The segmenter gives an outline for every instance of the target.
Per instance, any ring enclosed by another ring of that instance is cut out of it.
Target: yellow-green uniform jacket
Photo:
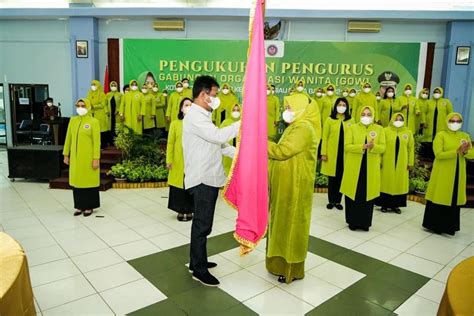
[[[328,117],[329,117],[334,106],[335,101],[336,101],[338,97],[335,93],[331,96],[325,95],[327,96],[322,97],[322,103],[320,106],[321,122],[323,127]]]
[[[313,125],[310,120],[299,119],[286,128],[278,144],[272,142],[268,142],[268,155],[271,164],[270,175],[270,216],[268,234],[267,257],[283,257],[287,263],[299,263],[305,260],[308,248],[309,231],[311,220],[311,215],[316,165],[316,153],[319,140],[316,135]]]
[[[271,138],[276,136],[277,132],[277,126],[274,124],[280,120],[280,103],[278,98],[271,94],[267,96],[267,119],[268,137]]]
[[[180,103],[182,99],[186,97],[184,94],[184,90],[180,93],[176,91],[175,91],[169,96],[167,109],[166,112],[166,116],[171,118],[171,122],[178,119],[178,115],[180,110]]]
[[[356,102],[355,101],[356,97],[353,97],[347,96],[346,99],[349,103],[348,106],[349,106],[349,110],[352,117],[353,114],[352,113],[356,114],[355,113],[357,112],[353,112]]]
[[[180,188],[184,188],[184,160],[182,144],[183,124],[182,120],[177,119],[171,123],[168,136],[167,145],[166,164],[172,164],[172,167],[169,171],[168,180],[168,184],[175,187]]]
[[[117,91],[113,92],[111,91],[106,94],[107,106],[107,112],[109,113],[108,120],[108,130],[111,130],[111,123],[112,123],[111,119],[112,115],[116,115],[116,119],[115,121],[117,126],[120,122],[120,118],[118,114],[120,108],[121,102],[123,95],[121,92]],[[112,109],[111,105],[112,99],[114,97],[116,109],[115,107],[115,113],[112,113]]]
[[[395,103],[395,99],[391,98],[386,98],[388,99],[382,99],[379,104],[379,117],[378,117],[381,122],[382,127],[387,127],[389,124],[391,116],[394,112],[393,108]]]
[[[417,113],[421,119],[421,115],[416,97],[403,95],[397,98],[393,108],[393,112],[400,112],[404,115],[405,119],[405,126],[411,130],[414,135],[418,129],[416,125],[416,121]],[[406,108],[402,110],[402,107],[408,105],[408,109]]]
[[[212,118],[215,123],[216,126],[220,126],[225,119],[227,119],[231,117],[232,109],[235,105],[239,103],[237,96],[233,93],[231,89],[229,88],[230,91],[227,95],[220,92],[217,97],[220,99],[220,105],[217,109],[212,112]],[[222,118],[222,116],[225,116],[224,120]]]
[[[101,132],[109,131],[110,129],[108,122],[108,117],[106,97],[102,87],[98,80],[93,80],[92,83],[98,87],[96,91],[89,90],[86,98],[91,102],[92,110],[92,116],[100,122],[100,126]]]
[[[356,123],[360,122],[360,118],[361,108],[365,106],[369,106],[373,108],[374,112],[373,113],[374,119],[374,123],[378,121],[378,108],[376,97],[372,92],[366,93],[362,91],[355,97],[355,103],[353,108],[352,115],[354,118]]]
[[[363,145],[367,142],[374,138],[374,147],[367,150],[367,194],[366,201],[374,199],[380,195],[380,176],[381,156],[385,150],[385,137],[383,127],[374,123],[366,126],[359,122],[348,128],[345,137],[345,155],[343,179],[341,185],[340,192],[352,199],[355,200],[358,178],[364,152]],[[365,107],[362,107],[359,113],[360,114]]]
[[[147,94],[143,94],[142,101],[143,122],[143,128],[146,129],[155,128],[155,119],[156,118],[152,117],[156,115],[156,109],[155,98],[153,94],[149,92],[145,93]]]
[[[193,88],[183,88],[183,97],[186,97],[192,100],[193,100],[192,89]]]
[[[474,159],[474,151],[471,147],[466,155],[457,154],[458,147],[464,142],[472,143],[469,134],[461,131],[454,132],[446,128],[446,130],[438,132],[433,142],[433,149],[435,158],[426,194],[426,199],[436,204],[451,206],[453,193],[456,167],[456,160],[458,160],[458,188],[457,201],[456,205],[464,205],[466,202],[466,159]],[[447,116],[444,124],[446,125],[448,120],[456,113],[452,113]]]
[[[163,92],[157,91],[159,92],[154,92],[152,93],[155,99],[155,104],[156,108],[155,111],[157,128],[164,128],[166,125],[165,115],[166,109],[166,100],[162,93]]]
[[[228,175],[230,171],[231,166],[232,166],[233,159],[227,156],[223,155],[223,163],[225,174]],[[236,119],[232,117],[223,121],[219,128],[223,128],[229,126],[237,121],[241,120],[239,119],[241,118]],[[236,139],[233,139],[228,142],[228,143],[233,146],[235,146],[234,144],[234,140]]]
[[[93,160],[100,159],[100,125],[99,121],[91,116],[89,113],[84,116],[75,116],[71,118],[68,127],[63,151],[63,155],[69,156],[69,183],[71,187],[78,188],[95,188],[100,186],[100,167],[96,171],[92,167]],[[88,110],[91,111],[91,105],[89,99],[80,99],[85,103]]]
[[[414,166],[414,140],[412,132],[406,127],[397,128],[393,126],[393,122],[397,114],[394,114],[389,126],[384,129],[385,134],[386,150],[382,157],[381,182],[381,186],[380,191],[390,195],[398,195],[407,194],[409,190],[409,175],[408,166]],[[399,151],[396,165],[395,167],[396,143],[398,137],[399,143]]]
[[[142,101],[143,95],[139,90],[135,91],[129,90],[131,91],[126,92],[122,98],[119,112],[121,116],[125,117],[124,124],[133,130],[137,134],[142,135],[142,123],[139,119],[139,116],[143,115],[142,106]]]
[[[352,118],[346,121],[343,121],[345,115],[338,115],[338,119],[333,119],[330,117],[327,118],[325,123],[323,127],[323,132],[321,142],[321,155],[325,155],[329,158],[325,161],[322,161],[321,168],[321,173],[325,175],[334,177],[336,174],[336,169],[337,159],[338,155],[344,155],[344,152],[338,152],[340,130],[341,126],[344,130],[344,137],[346,137],[347,130],[354,124],[354,119]]]
[[[420,113],[421,114],[416,117],[416,123],[415,123],[418,128],[416,132],[416,134],[419,134],[420,126],[423,122],[424,125],[426,122],[426,112],[428,105],[429,99],[423,99],[421,96],[423,89],[418,95],[417,102]]]
[[[427,127],[424,131],[424,138],[426,142],[432,142],[435,135],[439,132],[447,129],[446,123],[446,119],[447,115],[453,112],[453,108],[452,104],[449,99],[447,99],[442,97],[437,100],[432,97],[427,104],[425,115]],[[436,131],[434,131],[434,118],[436,108],[437,110],[437,118]],[[443,90],[441,87],[437,87],[441,92],[443,95]]]

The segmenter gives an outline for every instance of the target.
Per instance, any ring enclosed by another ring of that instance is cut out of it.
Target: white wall
[[[72,107],[71,70],[71,53],[69,39],[69,22],[65,20],[0,20],[0,80],[5,84],[17,83],[48,84],[50,96],[54,98],[55,102],[61,102],[63,115],[70,116]]]

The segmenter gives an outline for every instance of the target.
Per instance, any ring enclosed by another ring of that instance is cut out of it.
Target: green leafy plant
[[[316,173],[315,186],[317,187],[324,188],[328,187],[328,178],[326,175],[322,174],[319,172]]]
[[[111,175],[115,177],[117,179],[126,179],[127,171],[126,167],[123,164],[119,163],[111,167],[111,171],[110,169],[107,173],[107,175]]]
[[[410,170],[409,177],[410,178],[409,185],[409,189],[411,193],[415,191],[420,192],[425,192],[427,187],[430,175],[430,171],[428,167],[420,160],[420,152],[422,144],[422,135],[416,135],[414,144],[415,158],[414,167]]]

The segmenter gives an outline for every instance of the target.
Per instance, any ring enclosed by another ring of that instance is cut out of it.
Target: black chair
[[[32,140],[38,144],[47,145],[45,144],[50,144],[52,143],[50,130],[50,126],[47,124],[40,124],[39,127],[39,131],[34,131],[33,134]]]

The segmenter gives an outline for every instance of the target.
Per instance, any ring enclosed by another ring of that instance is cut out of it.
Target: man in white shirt
[[[222,154],[233,158],[235,151],[235,147],[228,145],[229,141],[237,136],[240,126],[240,121],[221,129],[217,128],[212,121],[212,111],[218,108],[220,101],[216,96],[219,86],[216,80],[210,76],[199,76],[195,81],[193,88],[193,94],[194,102],[183,121],[183,149],[185,168],[185,187],[193,197],[195,208],[191,231],[190,258],[189,270],[193,272],[193,278],[208,286],[219,286],[219,281],[207,270],[217,265],[207,261],[207,236],[211,233],[215,207],[219,192],[219,188],[225,185],[226,179],[222,163]]]

